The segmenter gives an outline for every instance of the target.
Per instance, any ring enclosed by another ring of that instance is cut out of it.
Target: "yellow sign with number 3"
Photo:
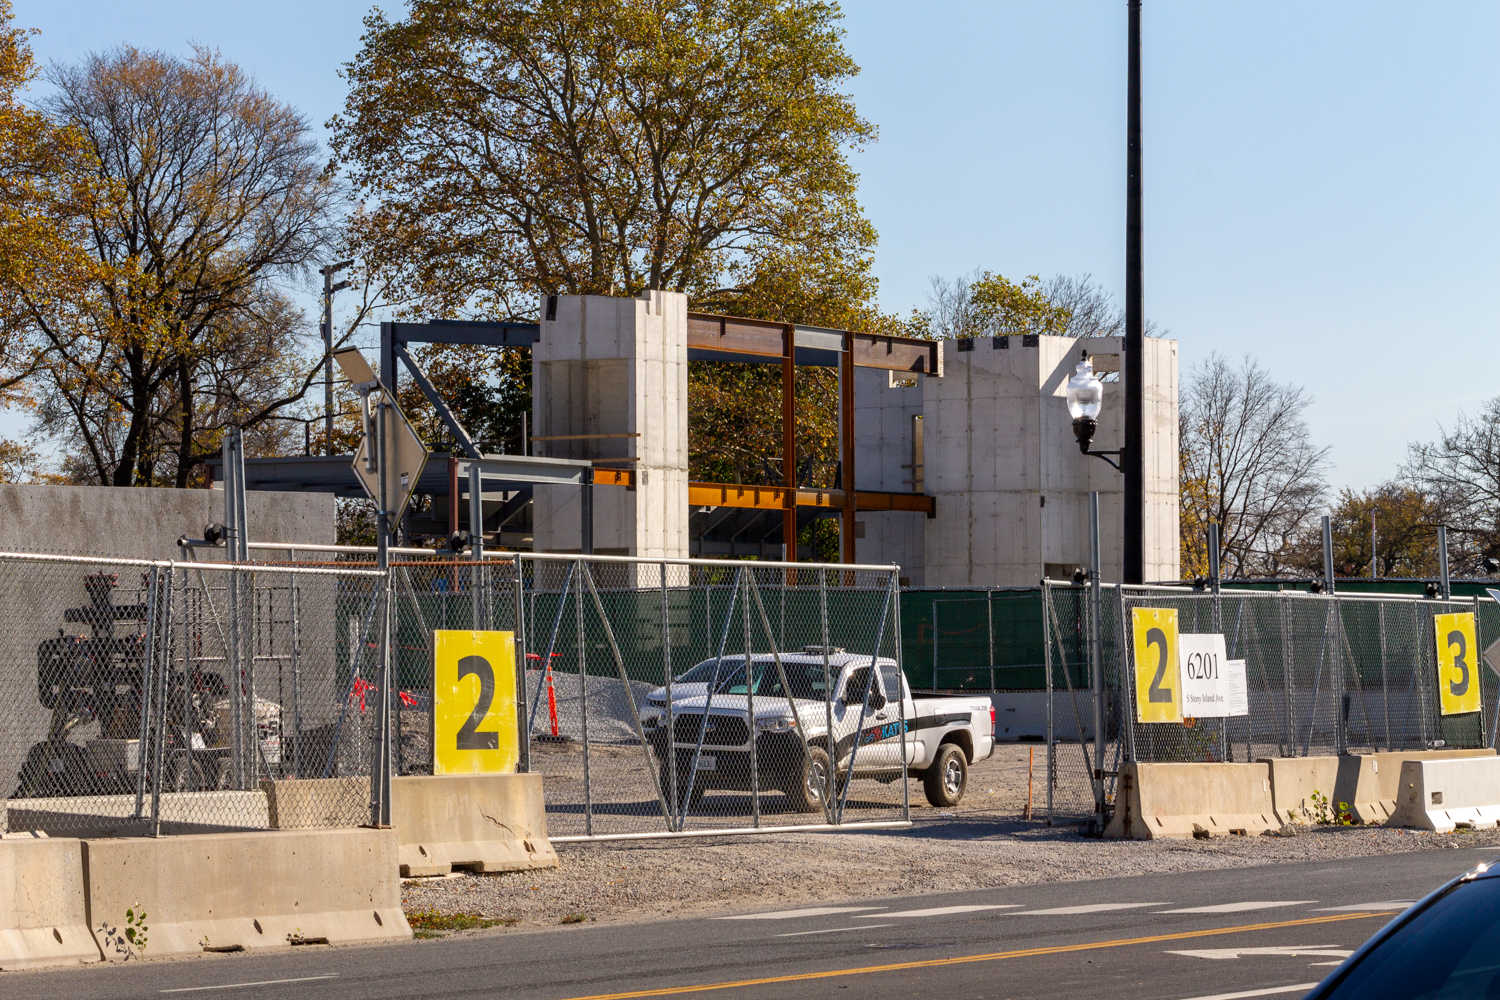
[[[1481,708],[1481,689],[1474,613],[1470,612],[1434,615],[1441,716],[1479,712]]]
[[[433,774],[503,773],[513,771],[519,758],[514,632],[505,631],[436,630],[434,634],[433,736]]]
[[[1180,723],[1182,719],[1181,705],[1182,701],[1178,645],[1178,617],[1176,609],[1135,608],[1133,612],[1134,661],[1137,721],[1144,723]]]

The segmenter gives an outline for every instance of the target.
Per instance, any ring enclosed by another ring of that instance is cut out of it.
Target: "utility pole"
[[[323,318],[320,325],[325,348],[325,399],[324,403],[325,417],[325,455],[334,455],[333,429],[334,425],[333,384],[333,360],[332,355],[334,343],[332,319],[332,302],[334,293],[348,287],[350,282],[346,280],[333,283],[333,277],[339,271],[352,267],[353,261],[347,260],[320,267],[323,278]]]
[[[1125,330],[1124,354],[1125,404],[1124,484],[1123,583],[1144,584],[1144,471],[1145,467],[1144,430],[1143,366],[1144,336],[1142,208],[1140,45],[1140,0],[1129,0],[1128,81]]]

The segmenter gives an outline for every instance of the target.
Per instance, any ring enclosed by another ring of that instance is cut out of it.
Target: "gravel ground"
[[[1378,828],[1300,828],[1297,837],[1234,837],[1211,840],[1105,841],[1083,837],[1074,826],[1051,827],[1019,818],[1025,803],[1028,747],[1008,744],[972,769],[968,794],[958,808],[941,811],[927,806],[918,783],[911,784],[913,829],[841,834],[787,834],[560,846],[558,870],[406,880],[402,888],[406,911],[465,912],[518,921],[514,928],[463,933],[502,933],[558,925],[566,917],[582,914],[592,921],[621,922],[671,918],[738,909],[777,908],[838,900],[1171,872],[1220,869],[1458,847],[1500,846],[1500,830],[1445,835]],[[866,872],[866,877],[849,878],[850,871]]]

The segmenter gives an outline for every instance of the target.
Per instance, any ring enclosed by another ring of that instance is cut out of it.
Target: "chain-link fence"
[[[525,674],[531,770],[544,774],[550,833],[556,838],[682,834],[714,830],[907,821],[907,754],[900,673],[900,628],[894,575],[886,569],[699,561],[653,562],[627,559],[523,557]]]
[[[542,772],[552,833],[565,837],[656,834],[814,824],[862,824],[907,820],[907,746],[895,577],[886,569],[502,554],[482,560],[400,561],[381,571],[364,554],[318,552],[290,562],[134,561],[0,553],[0,622],[10,655],[0,688],[11,708],[0,722],[0,771],[7,829],[90,836],[359,825],[371,819],[371,776],[386,757],[394,775],[433,774],[434,634],[446,630],[506,630],[516,637],[520,769]],[[381,691],[388,654],[391,683]]]
[[[1297,592],[1225,591],[1220,594],[1165,588],[1102,587],[1098,611],[1103,697],[1096,695],[1091,664],[1092,602],[1089,588],[1049,584],[1044,588],[1049,730],[1085,735],[1083,740],[1048,739],[1050,818],[1085,817],[1095,813],[1095,780],[1109,808],[1120,762],[1252,761],[1261,758],[1494,745],[1495,702],[1500,696],[1500,676],[1480,652],[1500,635],[1500,607],[1487,598],[1437,600],[1395,595],[1315,595]],[[1228,659],[1244,660],[1248,714],[1223,718],[1184,719],[1182,723],[1137,722],[1132,612],[1144,608],[1175,609],[1180,634],[1222,633]],[[1474,612],[1477,643],[1468,661],[1482,687],[1481,711],[1449,716],[1440,712],[1435,615]],[[1099,763],[1094,742],[1096,703],[1101,703],[1104,729]]]

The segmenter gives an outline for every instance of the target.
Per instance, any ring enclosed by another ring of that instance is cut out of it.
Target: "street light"
[[[1123,459],[1125,452],[1124,448],[1111,451],[1090,451],[1090,445],[1097,429],[1097,419],[1102,408],[1103,394],[1103,385],[1094,372],[1086,350],[1066,386],[1066,400],[1076,438],[1083,454],[1101,458],[1120,472],[1122,466],[1110,456],[1118,456]]]

